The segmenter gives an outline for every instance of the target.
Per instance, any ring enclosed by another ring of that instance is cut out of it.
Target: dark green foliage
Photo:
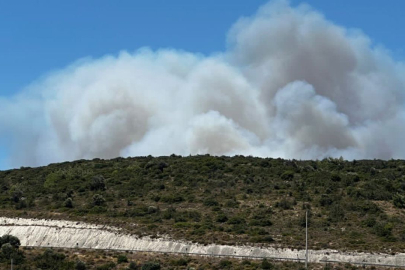
[[[228,221],[229,224],[238,225],[236,224],[241,224],[245,223],[245,219],[243,217],[237,216],[233,216],[235,217],[231,217]]]
[[[232,208],[238,208],[240,203],[235,199],[231,200],[227,200],[225,203],[225,207]]]
[[[13,257],[13,256],[16,252],[16,250],[10,243],[6,243],[1,246],[1,255],[8,260]]]
[[[173,260],[171,264],[175,266],[186,266],[188,265],[188,261],[186,260],[187,259],[181,258],[177,260]]]
[[[160,198],[161,201],[167,203],[179,203],[184,201],[185,200],[183,196],[179,195],[171,194],[173,195],[170,195],[164,196]]]
[[[333,202],[332,198],[328,195],[326,194],[322,194],[320,200],[319,199],[319,204],[322,206],[328,206],[332,204]]]
[[[392,238],[392,234],[393,224],[391,223],[381,222],[374,224],[374,229],[377,236],[383,237],[387,239],[391,239]]]
[[[73,262],[65,260],[67,258],[66,257],[63,253],[59,253],[54,251],[50,249],[47,249],[40,255],[36,257],[34,263],[36,267],[45,270],[69,270],[74,269],[75,266]]]
[[[36,168],[24,168],[0,172],[0,210],[10,216],[51,218],[55,216],[76,220],[122,226],[131,233],[142,235],[169,235],[174,238],[209,244],[215,242],[226,244],[248,244],[252,242],[265,245],[273,241],[277,245],[301,248],[305,211],[310,210],[309,222],[314,248],[335,248],[344,247],[348,249],[381,251],[388,250],[402,251],[404,245],[400,243],[405,231],[401,212],[405,205],[405,160],[375,160],[345,161],[341,159],[327,158],[317,161],[305,161],[237,156],[232,157],[203,155],[183,157],[173,156],[121,158],[109,160],[96,159],[67,162]]]
[[[333,182],[340,182],[341,180],[341,179],[340,175],[336,174],[332,174],[331,179]]]
[[[363,223],[366,227],[370,227],[370,228],[375,226],[377,222],[376,218],[374,216],[370,216],[364,220]]]
[[[72,198],[67,198],[64,202],[64,206],[68,208],[73,208],[73,202]]]
[[[139,269],[138,265],[134,262],[130,262],[128,268],[126,269],[131,270],[138,270]]]
[[[273,224],[269,217],[265,215],[260,214],[256,214],[252,216],[251,220],[250,225],[254,226],[258,226],[267,227],[272,225]]]
[[[395,207],[400,208],[405,208],[405,197],[403,195],[396,193],[393,197],[393,203]]]
[[[87,269],[86,264],[82,261],[77,261],[75,265],[75,270],[85,270]]]
[[[263,259],[261,264],[261,268],[264,269],[274,269],[274,265],[266,259]]]
[[[163,212],[163,218],[166,219],[171,219],[175,217],[176,213],[176,209],[173,207],[169,207],[168,209]]]
[[[15,190],[11,192],[12,196],[12,201],[15,201],[13,202],[18,203],[22,197],[23,196],[23,192],[20,189],[16,188],[17,189],[13,189]]]
[[[251,242],[256,243],[271,243],[275,241],[271,236],[256,236],[251,238]]]
[[[156,262],[146,262],[146,263],[142,265],[141,270],[160,270],[161,268],[160,264]]]
[[[110,263],[107,263],[103,265],[97,267],[96,270],[110,270],[115,268],[116,264],[112,262],[108,262]]]
[[[22,209],[27,208],[28,205],[27,204],[26,200],[20,199],[22,200],[19,200],[15,207],[17,210],[21,210]]]
[[[331,206],[329,214],[329,220],[333,222],[338,222],[343,221],[343,219],[345,215],[344,210],[340,204],[339,204],[336,203]]]
[[[12,235],[8,235],[8,234],[0,237],[0,247],[4,246],[3,245],[8,243],[9,244],[14,248],[17,249],[19,248],[21,244],[19,239],[16,237]]]
[[[293,199],[290,199],[284,198],[282,199],[278,202],[277,202],[275,206],[281,208],[285,210],[289,210],[293,208],[293,207],[296,203],[297,202]]]
[[[228,217],[223,213],[221,213],[216,217],[216,221],[222,223],[228,221]]]
[[[105,190],[105,180],[103,176],[102,175],[98,175],[93,177],[91,182],[90,185],[90,189],[93,190],[97,191],[98,190]]]
[[[231,269],[232,267],[232,262],[229,260],[223,259],[225,260],[221,260],[219,264],[221,270],[222,269]]]
[[[128,261],[128,259],[125,255],[121,254],[119,255],[118,255],[117,259],[117,263],[119,264],[123,263],[127,263]]]
[[[4,260],[8,261],[12,258],[14,260],[15,264],[21,264],[24,260],[24,256],[23,252],[19,250],[20,245],[20,241],[17,237],[10,235],[3,235],[0,239],[0,261]]]
[[[281,179],[285,180],[289,181],[287,180],[292,180],[294,177],[294,172],[290,170],[285,172],[281,175]]]
[[[97,206],[101,206],[105,204],[106,201],[105,200],[103,196],[99,194],[95,194],[93,197],[93,204]]]
[[[213,198],[206,198],[208,199],[204,200],[204,205],[207,206],[217,206],[219,205],[218,201],[217,201]]]

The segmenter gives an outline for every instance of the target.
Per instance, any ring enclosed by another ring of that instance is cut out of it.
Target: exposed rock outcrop
[[[289,260],[305,259],[305,250],[286,249],[278,248],[264,248],[248,246],[204,245],[181,241],[176,241],[165,238],[161,238],[139,237],[123,233],[119,228],[91,224],[80,222],[53,220],[27,219],[17,218],[8,218],[2,217],[0,220],[0,235],[9,234],[16,236],[20,239],[22,246],[47,247],[75,248],[143,251],[177,253],[190,253],[198,255],[207,255],[224,256],[282,258]],[[309,250],[309,262],[320,262],[323,260],[358,263],[403,266],[405,265],[405,253],[394,254],[396,255],[347,252],[341,252],[334,250]]]

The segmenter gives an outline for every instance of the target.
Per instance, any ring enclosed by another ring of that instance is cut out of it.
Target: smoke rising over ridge
[[[228,50],[210,57],[171,49],[152,51],[146,48],[130,53],[123,51],[117,56],[81,60],[63,70],[51,74],[32,85],[25,91],[12,98],[0,98],[0,135],[12,137],[13,152],[9,162],[13,165],[40,165],[52,162],[84,158],[146,155],[199,154],[232,155],[236,154],[305,159],[342,156],[349,159],[370,158],[405,158],[405,67],[403,63],[395,62],[385,50],[372,46],[369,38],[360,32],[339,27],[328,21],[319,13],[305,5],[294,8],[285,1],[273,1],[259,9],[255,16],[240,19],[228,32]]]

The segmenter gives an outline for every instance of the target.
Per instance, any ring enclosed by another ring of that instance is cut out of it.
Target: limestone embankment
[[[22,246],[73,248],[108,249],[113,250],[131,250],[159,252],[190,253],[204,255],[210,254],[218,256],[243,256],[277,258],[283,258],[291,260],[301,259],[305,259],[305,250],[286,249],[276,248],[264,248],[249,246],[203,245],[188,242],[176,241],[169,239],[162,238],[154,239],[147,237],[139,237],[123,233],[119,228],[110,227],[79,222],[52,220],[44,220],[0,217],[0,235],[9,234],[16,236],[21,240]],[[325,260],[358,263],[366,263],[390,265],[405,266],[405,254],[401,253],[393,255],[385,254],[357,253],[341,252],[334,250],[309,250],[309,262],[318,262]]]

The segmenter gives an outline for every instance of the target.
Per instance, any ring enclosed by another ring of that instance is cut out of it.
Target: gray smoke
[[[372,45],[368,37],[359,31],[345,29],[326,20],[323,16],[306,5],[292,8],[287,1],[273,1],[259,9],[255,16],[240,19],[228,33],[228,51],[211,56],[205,56],[167,49],[152,51],[146,48],[130,53],[123,51],[117,56],[81,60],[63,70],[50,74],[15,97],[0,100],[0,133],[12,136],[13,152],[10,161],[12,165],[39,165],[52,162],[85,158],[147,155],[198,154],[232,155],[236,154],[304,159],[342,156],[348,159],[373,158],[405,158],[404,134],[405,130],[405,67],[403,63],[395,62],[384,49]]]

